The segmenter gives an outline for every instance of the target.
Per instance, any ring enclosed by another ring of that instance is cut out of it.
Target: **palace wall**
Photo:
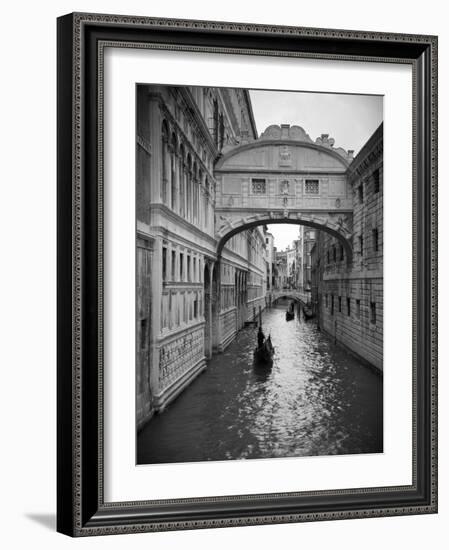
[[[259,229],[237,234],[223,250],[221,263],[217,263],[214,214],[216,181],[213,170],[215,160],[225,145],[234,144],[242,132],[254,139],[256,136],[247,96],[243,90],[222,90],[207,88],[183,88],[143,85],[137,89],[136,187],[137,241],[136,266],[136,330],[137,426],[141,427],[156,411],[161,411],[206,368],[208,359],[213,352],[222,351],[232,340],[254,306],[265,303],[263,282],[266,276],[260,258],[265,256],[263,231]],[[229,109],[233,105],[240,111],[230,115]]]

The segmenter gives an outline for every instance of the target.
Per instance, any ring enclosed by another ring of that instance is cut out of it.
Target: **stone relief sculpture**
[[[288,146],[283,146],[280,148],[279,155],[279,165],[282,166],[287,166],[291,165],[292,160],[291,159],[291,152]]]
[[[290,194],[289,193],[289,183],[287,180],[283,180],[281,183],[281,194],[286,195]]]

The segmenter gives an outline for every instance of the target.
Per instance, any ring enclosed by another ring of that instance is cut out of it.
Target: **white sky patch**
[[[287,247],[292,245],[292,242],[298,238],[300,227],[300,225],[296,224],[270,224],[272,225],[267,225],[268,231],[273,235],[274,239],[274,245],[278,251],[285,250]]]
[[[270,125],[288,124],[301,126],[314,142],[321,134],[326,134],[335,139],[335,148],[340,147],[352,150],[357,154],[383,120],[383,96],[379,95],[345,94],[311,92],[293,92],[250,90],[250,95],[257,128],[259,135]]]

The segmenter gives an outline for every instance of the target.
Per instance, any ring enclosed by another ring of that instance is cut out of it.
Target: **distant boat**
[[[271,364],[273,360],[273,356],[275,352],[274,348],[271,342],[271,337],[269,336],[265,341],[261,347],[259,347],[254,350],[254,359],[259,363],[267,364]]]
[[[310,304],[307,304],[307,305],[303,307],[303,310],[305,318],[309,319],[313,317],[314,315],[313,310]]]

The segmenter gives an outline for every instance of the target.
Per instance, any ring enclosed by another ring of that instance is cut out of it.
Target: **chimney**
[[[289,139],[289,134],[290,124],[281,124],[281,139]]]

